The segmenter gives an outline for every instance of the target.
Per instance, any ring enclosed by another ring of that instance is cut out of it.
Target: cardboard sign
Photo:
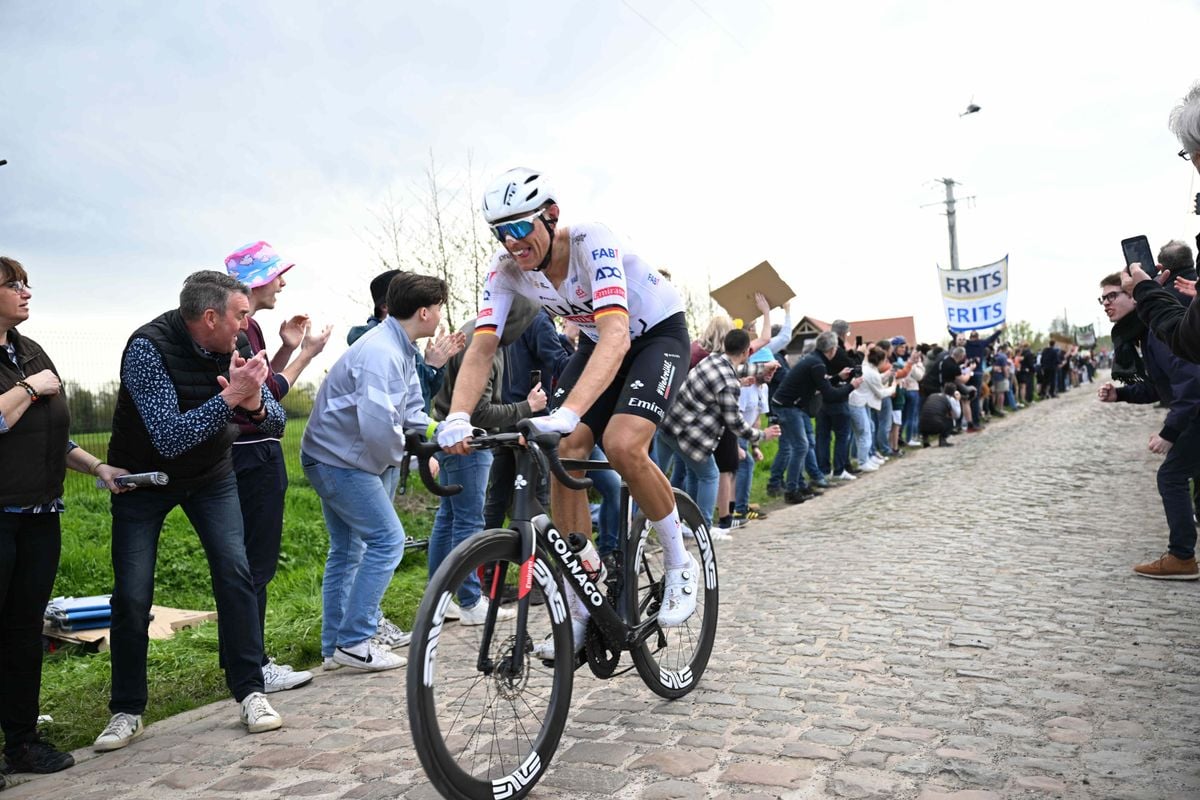
[[[763,293],[772,308],[780,307],[795,297],[795,293],[780,277],[768,261],[764,261],[731,281],[712,291],[710,296],[734,319],[741,319],[748,323],[761,316],[755,301],[755,293]]]

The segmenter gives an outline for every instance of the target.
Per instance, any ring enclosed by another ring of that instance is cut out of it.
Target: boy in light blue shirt
[[[448,294],[444,280],[403,272],[393,278],[387,293],[388,317],[360,338],[334,365],[318,393],[301,444],[301,463],[305,474],[320,498],[331,542],[323,582],[322,654],[328,666],[345,666],[364,671],[377,671],[402,667],[407,661],[372,639],[377,631],[380,601],[402,556],[405,534],[392,502],[399,466],[405,457],[404,430],[427,428],[431,421],[425,411],[417,370],[415,341],[435,334],[442,318],[442,306]]]

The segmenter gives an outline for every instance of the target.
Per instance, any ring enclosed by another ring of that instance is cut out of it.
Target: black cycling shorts
[[[683,385],[687,373],[690,353],[690,340],[685,315],[681,312],[660,322],[632,341],[613,381],[580,420],[592,431],[596,443],[601,443],[609,420],[613,414],[629,414],[643,418],[660,425]],[[552,408],[557,408],[565,401],[595,350],[595,344],[589,337],[581,336],[578,347],[561,374],[550,404]]]

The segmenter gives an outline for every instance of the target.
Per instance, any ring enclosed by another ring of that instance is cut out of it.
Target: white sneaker
[[[313,678],[312,673],[307,671],[296,671],[291,666],[276,664],[275,659],[271,659],[262,669],[265,693],[271,693],[298,688],[308,684]]]
[[[324,657],[322,667],[324,671],[334,671],[339,669],[343,666],[335,661],[330,655],[329,657]]]
[[[870,463],[874,463],[877,467],[881,467],[887,463],[887,459],[883,457],[879,456],[873,456],[867,461]]]
[[[457,602],[452,599],[447,605],[444,615],[444,620],[448,621],[461,620],[461,609]]]
[[[868,460],[860,464],[860,470],[864,472],[871,472],[879,470],[879,465],[872,461]]]
[[[248,733],[259,733],[278,729],[282,727],[282,719],[269,702],[264,693],[254,692],[244,698],[241,703],[241,721],[246,725]]]
[[[681,568],[667,569],[665,574],[662,604],[658,613],[658,622],[661,627],[675,627],[685,622],[695,611],[697,599],[697,579],[699,568],[695,558],[689,554],[689,564]]]
[[[466,626],[483,625],[486,621],[490,603],[488,598],[481,596],[479,601],[473,608],[460,608],[460,624]],[[512,608],[500,607],[497,612],[497,621],[512,620],[516,615],[516,610]]]
[[[906,442],[906,446],[916,448],[921,446],[921,441],[914,439]]]
[[[555,649],[552,634],[534,646],[533,651],[534,656],[546,661],[553,661],[555,657]],[[586,633],[587,621],[571,616],[573,642],[576,652],[584,647],[584,638]]]
[[[715,541],[728,541],[733,539],[730,530],[717,527],[710,530],[710,540]]]
[[[395,649],[408,644],[411,639],[411,633],[403,631],[386,617],[381,617],[376,633],[371,640],[386,649]]]
[[[368,640],[352,647],[336,647],[332,658],[335,663],[363,671],[374,672],[398,668],[406,665],[407,659],[394,653],[371,640]]]
[[[112,751],[123,748],[144,733],[144,726],[142,722],[142,716],[124,713],[117,713],[111,717],[110,721],[95,741],[93,746],[95,751],[102,752]]]
[[[846,481],[852,481],[858,479],[855,475],[851,473],[847,470],[845,470],[839,474],[837,474],[830,477],[835,480]]]

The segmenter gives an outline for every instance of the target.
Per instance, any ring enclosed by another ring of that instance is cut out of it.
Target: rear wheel
[[[501,597],[504,585],[516,585],[520,567],[520,536],[512,530],[490,530],[470,538],[453,551],[430,580],[414,624],[407,671],[407,698],[413,743],[430,781],[444,797],[477,800],[525,797],[548,766],[564,729],[572,690],[573,660],[565,657],[548,664],[532,655],[532,645],[551,635],[557,653],[572,653],[571,628],[558,577],[542,554],[536,559],[533,580],[547,598],[543,605],[529,605],[526,632],[519,642],[516,635],[516,618],[471,627],[444,618],[445,612],[465,576],[496,566],[502,580],[494,596]],[[520,667],[514,670],[511,664],[514,648],[524,652]]]
[[[696,505],[686,493],[675,490],[676,501],[684,529],[684,544],[699,566],[697,605],[695,613],[680,626],[656,629],[641,645],[632,649],[631,655],[637,670],[648,687],[661,696],[672,699],[685,695],[697,685],[707,665],[715,638],[719,603],[716,559],[708,529]],[[657,533],[643,514],[639,511],[630,527],[625,570],[625,610],[631,626],[655,616],[661,603],[665,570],[662,547]]]

